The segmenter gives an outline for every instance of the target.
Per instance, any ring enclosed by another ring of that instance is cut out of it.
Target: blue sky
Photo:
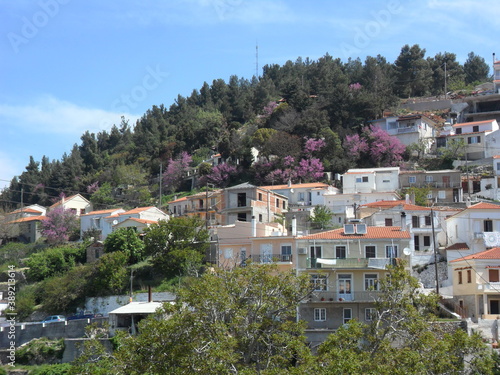
[[[426,56],[433,56],[439,52],[452,52],[463,65],[471,50],[491,64],[493,51],[500,55],[497,42],[500,28],[500,8],[494,0],[356,0],[352,1],[244,0],[106,0],[0,0],[0,51],[0,189],[6,186],[13,177],[23,172],[31,155],[39,162],[44,154],[51,159],[59,159],[77,143],[84,131],[99,132],[119,123],[122,115],[134,123],[153,105],[164,104],[168,108],[178,95],[188,96],[195,89],[218,78],[226,80],[232,75],[250,79],[256,73],[256,47],[257,43],[259,75],[264,64],[283,64],[300,56],[315,60],[327,53],[342,59],[381,55],[393,63],[404,44],[418,44],[427,50]]]

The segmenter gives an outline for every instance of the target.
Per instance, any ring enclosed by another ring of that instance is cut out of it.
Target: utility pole
[[[436,289],[436,293],[439,297],[439,288],[438,267],[438,259],[436,245],[435,233],[434,216],[434,212],[432,206],[431,209],[431,222],[433,241],[434,256],[435,264],[435,275]]]
[[[159,184],[159,208],[161,211],[162,203],[162,163],[160,163],[160,167]]]
[[[447,99],[447,64],[445,60],[444,65],[444,87],[445,95],[445,99]]]

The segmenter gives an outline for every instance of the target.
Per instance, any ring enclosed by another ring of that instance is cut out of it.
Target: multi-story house
[[[413,187],[420,188],[428,188],[429,192],[427,198],[430,203],[463,202],[463,193],[461,175],[462,173],[458,170],[441,170],[433,171],[415,170],[413,171],[400,171],[399,176],[399,188],[404,189]]]
[[[487,249],[500,246],[500,205],[490,203],[482,202],[471,206],[451,216],[446,219],[447,235],[446,251],[448,264],[448,277],[451,281],[453,274],[450,265],[453,260],[485,251]]]
[[[495,247],[490,249],[455,259],[449,262],[452,269],[453,281],[453,299],[455,303],[455,312],[459,313],[463,318],[468,317],[475,321],[479,318],[484,319],[497,319],[500,315],[500,247]]]
[[[224,189],[222,195],[223,207],[221,211],[225,225],[234,223],[237,221],[251,221],[253,216],[259,222],[273,222],[283,216],[288,211],[288,198],[285,196],[264,188],[255,186],[248,183],[245,183]]]
[[[333,224],[341,225],[349,219],[358,217],[357,212],[358,206],[368,203],[385,200],[399,200],[399,196],[396,192],[399,187],[398,184],[399,167],[388,167],[386,168],[356,169],[349,169],[342,177],[343,185],[342,194],[338,194],[336,191],[326,192],[323,194],[324,198],[324,204],[334,213]]]
[[[308,300],[300,305],[300,317],[309,323],[307,336],[311,342],[322,342],[328,334],[352,319],[363,321],[370,321],[379,280],[387,274],[387,266],[393,264],[397,258],[406,259],[408,269],[412,252],[410,232],[399,227],[371,227],[361,223],[350,223],[341,228],[297,238],[297,266],[300,273],[307,273],[315,287]]]
[[[449,147],[451,141],[457,140],[461,140],[465,143],[464,157],[468,160],[475,160],[492,157],[496,155],[500,154],[500,132],[497,120],[493,119],[478,121],[453,124],[450,130],[441,132],[440,136],[436,140],[436,147]]]
[[[488,199],[496,200],[500,200],[500,195],[499,197],[500,189],[500,155],[494,155],[492,158],[492,175],[488,177],[482,177],[480,183],[480,192],[477,194]]]
[[[112,232],[113,228],[113,222],[117,223],[117,218],[120,213],[125,213],[125,210],[121,208],[114,208],[116,209],[111,209],[95,211],[92,211],[86,214],[80,215],[80,235],[82,238],[84,233],[90,230],[96,230],[100,231],[100,235],[94,240],[99,240],[104,241],[108,235]]]
[[[272,191],[287,197],[288,199],[288,209],[285,215],[287,225],[290,230],[291,228],[292,218],[295,217],[297,224],[298,233],[304,235],[310,226],[309,220],[313,211],[316,206],[324,204],[324,194],[329,193],[340,193],[340,190],[325,183],[317,182],[315,183],[302,183],[294,184],[290,183],[281,185],[261,186],[261,188]]]
[[[218,189],[214,190],[209,190],[174,200],[175,201],[168,202],[169,212],[172,216],[197,216],[206,221],[208,226],[220,225],[224,224],[224,219],[222,216],[221,211],[224,206],[224,198],[222,189]]]
[[[92,211],[92,205],[90,201],[89,201],[80,194],[76,194],[69,197],[64,197],[60,200],[54,204],[50,206],[47,210],[47,213],[57,208],[62,207],[66,210],[70,210],[77,216],[79,216]]]
[[[437,123],[425,116],[420,114],[409,115],[396,117],[388,117],[371,121],[370,122],[372,126],[380,128],[388,133],[389,135],[394,136],[400,140],[400,142],[407,146],[415,143],[418,144],[423,142],[429,150],[437,133],[436,128]]]

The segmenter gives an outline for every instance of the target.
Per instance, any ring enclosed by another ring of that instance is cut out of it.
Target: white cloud
[[[58,99],[52,96],[43,96],[32,103],[19,105],[0,104],[0,123],[15,125],[16,128],[34,133],[54,134],[63,135],[80,135],[87,131],[96,132],[104,130],[109,130],[113,124],[119,125],[122,115],[133,124],[140,116],[127,113],[118,113],[95,108],[86,108],[70,102]]]

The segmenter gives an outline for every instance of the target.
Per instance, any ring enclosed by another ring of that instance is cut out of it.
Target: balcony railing
[[[413,132],[417,131],[416,127],[414,126],[410,127],[402,127],[397,129],[398,134],[405,133]]]
[[[450,188],[458,188],[462,187],[461,182],[447,182],[427,181],[423,181],[421,182],[417,182],[413,183],[407,182],[402,182],[401,185],[402,188],[411,187],[426,187],[443,189]]]
[[[482,285],[482,289],[486,292],[500,293],[500,282],[491,282],[483,284]]]
[[[380,291],[353,291],[349,293],[344,293],[336,291],[315,291],[310,294],[308,299],[304,302],[323,302],[328,303],[337,302],[374,302],[380,294]]]
[[[386,258],[346,258],[342,259],[330,258],[307,258],[307,268],[314,268],[312,269],[321,268],[350,269],[357,268],[370,268],[385,269],[386,266],[393,263],[394,259]]]
[[[292,255],[290,254],[259,254],[255,255],[251,255],[250,258],[253,262],[258,263],[263,263],[284,262],[292,262]]]

